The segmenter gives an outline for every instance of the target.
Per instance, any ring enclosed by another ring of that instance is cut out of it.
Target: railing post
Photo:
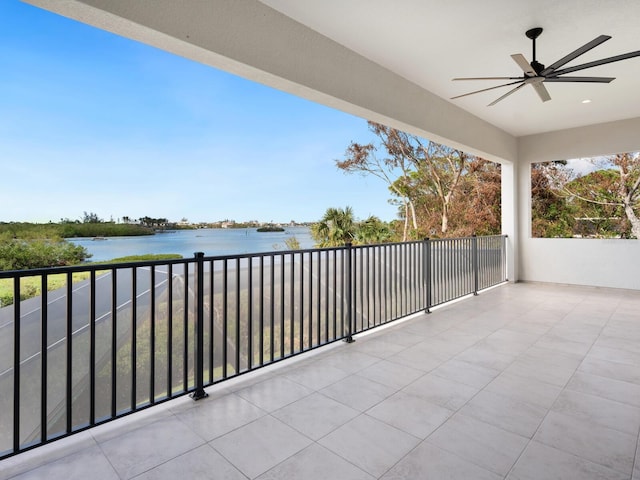
[[[508,234],[507,236],[506,234],[502,236],[501,243],[501,259],[503,275],[502,275],[505,281],[508,281],[507,266],[507,244]]]
[[[353,322],[352,293],[353,289],[352,282],[352,268],[353,264],[352,255],[353,251],[351,243],[345,243],[345,250],[346,259],[345,266],[345,274],[343,280],[345,283],[345,307],[346,309],[344,317],[344,321],[346,325],[346,336],[344,340],[345,342],[350,343],[356,342],[353,338]]]
[[[195,286],[195,290],[194,294],[196,305],[195,331],[196,335],[196,354],[195,377],[195,389],[190,395],[193,400],[197,401],[208,396],[203,387],[204,365],[204,269],[203,252],[196,252],[194,255],[196,259]],[[184,362],[188,361],[185,357]],[[187,264],[184,268],[188,268]]]
[[[474,293],[473,291],[474,297],[478,295],[479,270],[478,257],[478,245],[477,238],[476,234],[472,234],[472,257],[474,276]]]
[[[424,246],[424,260],[423,258],[424,269],[423,280],[425,289],[426,297],[426,304],[425,313],[431,313],[430,309],[432,300],[431,291],[431,245],[430,238],[426,237],[423,242]]]

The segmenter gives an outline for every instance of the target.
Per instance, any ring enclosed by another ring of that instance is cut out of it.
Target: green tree
[[[321,220],[311,226],[311,232],[319,247],[324,247],[341,246],[347,243],[352,243],[356,235],[356,222],[354,216],[352,207],[347,206],[345,209],[332,207],[328,208]]]
[[[414,231],[418,231],[418,225],[414,199],[410,191],[406,187],[414,167],[411,156],[408,152],[413,147],[405,136],[399,131],[374,122],[368,121],[368,127],[380,140],[379,147],[371,143],[365,145],[352,142],[347,149],[343,160],[336,160],[336,166],[346,173],[358,173],[362,175],[372,175],[384,181],[394,196],[398,199],[402,209],[402,215],[404,219],[403,232],[403,241],[407,240],[409,233],[409,221]],[[387,155],[380,157],[377,153],[379,149],[385,151]]]
[[[377,216],[371,216],[359,223],[355,235],[355,243],[360,244],[375,244],[388,242],[393,239],[393,232],[389,225],[382,221]]]
[[[83,215],[83,219],[82,223],[101,223],[104,221],[95,213],[91,212],[87,213],[86,210]]]
[[[369,121],[369,128],[379,139],[379,144],[370,143],[365,145],[352,142],[345,153],[344,160],[336,160],[337,167],[347,173],[357,173],[378,177],[387,183],[392,196],[391,203],[399,206],[399,217],[403,219],[402,240],[427,236],[452,236],[479,232],[500,233],[500,169],[498,165],[443,145],[388,127]]]
[[[575,220],[574,235],[605,238],[618,236],[629,237],[631,233],[629,229],[630,225],[625,216],[623,206],[616,202],[618,190],[616,185],[620,175],[614,169],[598,170],[579,177],[565,184],[565,192],[561,192],[562,198],[573,209]],[[582,199],[587,197],[590,201]]]
[[[594,172],[587,176],[576,179],[562,185],[562,191],[564,195],[574,198],[578,203],[587,204],[604,219],[608,216],[614,219],[619,216],[625,219],[621,228],[623,236],[631,236],[640,239],[640,152],[613,155],[604,159],[590,159],[594,165],[604,166],[605,169]]]
[[[532,236],[539,238],[561,238],[572,237],[575,223],[575,209],[563,199],[553,187],[552,176],[559,175],[566,165],[566,161],[546,163],[535,163],[531,165],[531,188]]]
[[[501,196],[502,192],[501,179],[501,165],[496,163],[475,157],[470,162],[466,172],[461,179],[460,191],[451,208],[452,231],[456,236],[485,235],[493,235],[501,233]]]
[[[597,158],[588,159],[593,165],[595,171],[583,176],[576,175],[569,167],[550,164],[541,164],[541,168],[552,190],[576,210],[576,217],[583,219],[593,218],[600,222],[598,235],[604,236],[619,235],[640,239],[640,152],[632,152]],[[625,220],[617,228],[612,225],[618,216]]]
[[[323,217],[319,222],[312,224],[311,229],[312,236],[316,242],[316,246],[321,247],[327,247],[342,246],[347,243],[358,244],[372,244],[389,242],[394,240],[394,233],[390,225],[384,222],[377,217],[371,216],[360,222],[356,221],[351,206],[344,209],[338,208],[328,208]]]

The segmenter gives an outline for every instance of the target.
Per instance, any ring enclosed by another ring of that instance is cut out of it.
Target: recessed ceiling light
[[[584,100],[580,103],[586,104],[591,103],[591,100],[590,99],[586,99]]]

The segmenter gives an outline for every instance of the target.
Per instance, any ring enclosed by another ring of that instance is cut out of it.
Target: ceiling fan
[[[525,34],[533,43],[533,60],[530,64],[522,54],[516,54],[510,55],[523,71],[524,75],[520,77],[484,77],[454,78],[453,81],[466,80],[514,80],[511,82],[459,95],[451,98],[451,100],[511,85],[518,85],[492,102],[487,106],[493,106],[526,85],[531,85],[544,103],[552,98],[544,85],[545,82],[575,82],[598,83],[610,83],[615,77],[562,76],[565,74],[605,64],[640,56],[640,51],[636,51],[574,66],[560,69],[559,68],[613,37],[606,35],[601,35],[547,67],[536,60],[536,40],[542,32],[542,28],[538,27],[527,30]]]

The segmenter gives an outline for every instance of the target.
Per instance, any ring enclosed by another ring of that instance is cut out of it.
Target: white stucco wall
[[[602,239],[557,239],[531,238],[531,163],[610,154],[640,150],[640,118],[519,138],[519,219],[519,280],[599,286],[640,290],[640,240]]]
[[[521,245],[522,256],[520,274],[522,280],[631,289],[640,290],[640,240],[561,239],[527,238]]]

